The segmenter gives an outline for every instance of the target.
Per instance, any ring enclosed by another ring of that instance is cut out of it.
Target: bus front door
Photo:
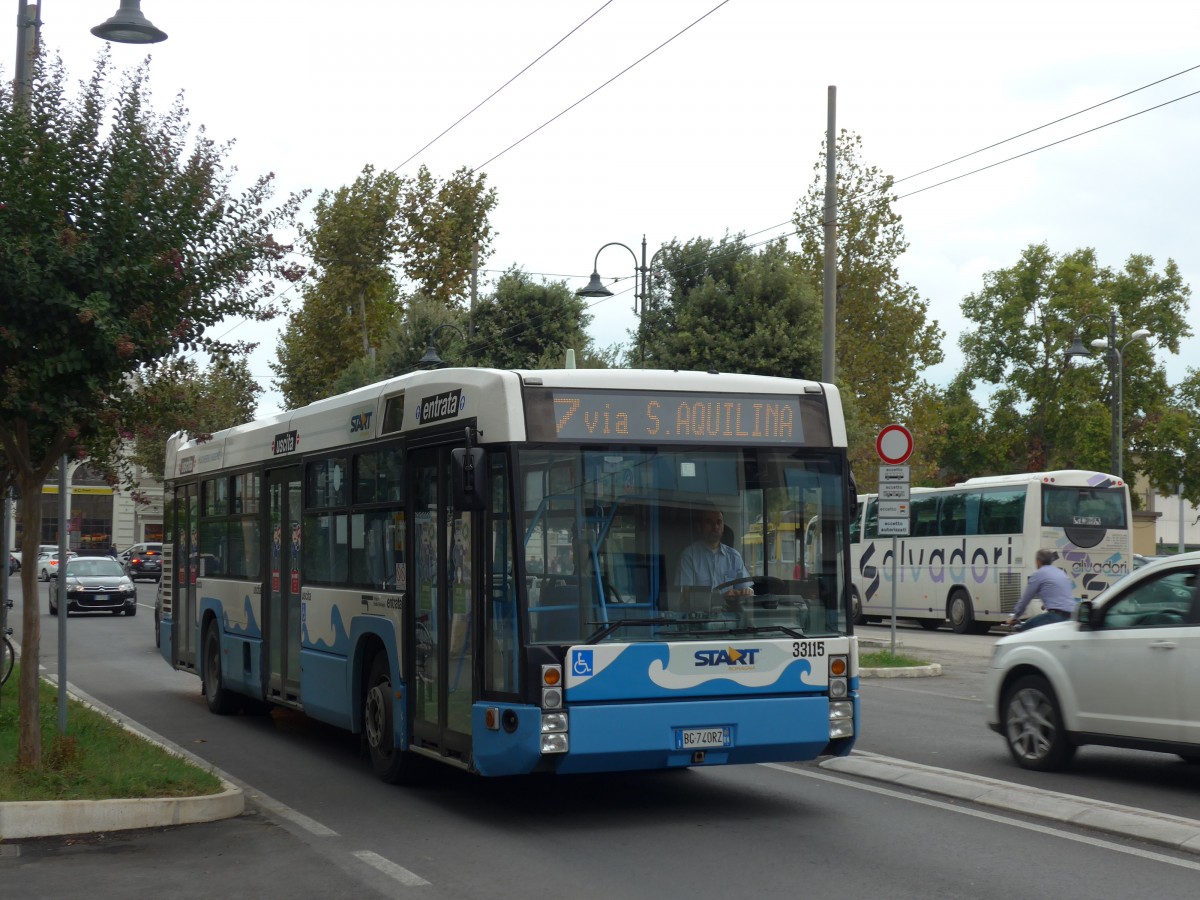
[[[266,596],[268,601],[264,614],[264,635],[269,651],[269,667],[267,698],[274,702],[295,706],[300,702],[300,666],[301,596],[300,592],[301,518],[301,492],[300,471],[297,466],[267,471],[267,497],[269,517]]]
[[[451,444],[415,449],[410,455],[410,495],[415,501],[409,558],[415,563],[411,662],[405,674],[413,699],[413,746],[467,764],[471,753],[471,720],[474,680],[474,622],[480,572],[474,572],[475,542],[480,540],[474,519],[480,514],[454,509],[449,481]]]

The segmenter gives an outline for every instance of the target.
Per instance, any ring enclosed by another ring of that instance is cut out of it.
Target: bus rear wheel
[[[867,624],[867,620],[862,611],[861,599],[857,589],[852,589],[851,594],[851,612],[852,622],[855,626],[859,626]]]
[[[384,652],[377,652],[371,660],[363,703],[363,733],[374,772],[383,781],[389,783],[405,783],[410,780],[414,763],[410,754],[396,747],[394,735],[393,694],[388,657]]]
[[[205,630],[203,645],[203,664],[202,683],[205,700],[211,712],[220,715],[227,715],[237,711],[238,703],[236,694],[224,688],[221,670],[221,653],[219,629],[214,619]]]
[[[947,618],[953,631],[959,634],[971,634],[986,633],[989,626],[976,622],[972,600],[968,592],[961,588],[955,588],[950,595],[947,606]]]

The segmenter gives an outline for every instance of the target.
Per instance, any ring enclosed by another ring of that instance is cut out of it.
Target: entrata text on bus
[[[488,776],[539,772],[576,773],[797,760],[850,753],[858,727],[858,659],[849,619],[849,523],[855,505],[841,404],[836,388],[815,382],[730,374],[615,370],[516,371],[444,369],[413,373],[195,441],[178,436],[169,441],[161,649],[169,664],[198,675],[213,713],[287,707],[362,735],[375,771],[385,781],[408,781],[422,756]],[[806,522],[805,565],[783,571],[763,554],[763,536]]]
[[[1090,599],[1132,569],[1132,535],[1128,485],[1116,476],[1090,471],[1066,470],[971,479],[953,487],[911,490],[909,536],[895,539],[897,554],[893,568],[893,538],[878,535],[878,500],[875,495],[862,495],[851,531],[853,567],[852,606],[856,624],[888,618],[892,615],[893,574],[895,570],[896,617],[917,620],[924,628],[935,629],[947,620],[956,633],[985,633],[991,626],[1009,618],[1034,567],[1035,552],[1044,548],[1056,555],[1054,563],[1071,577],[1076,599]]]

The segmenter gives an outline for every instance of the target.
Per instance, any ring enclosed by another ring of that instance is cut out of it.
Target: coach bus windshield
[[[596,447],[558,446],[520,451],[519,505],[524,549],[528,633],[533,643],[568,644],[595,641],[660,641],[666,639],[704,639],[719,633],[759,633],[765,636],[833,635],[845,632],[843,567],[846,489],[841,460],[834,453],[777,449],[727,449]]]

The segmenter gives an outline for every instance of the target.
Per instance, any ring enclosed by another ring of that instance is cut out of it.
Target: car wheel
[[[1029,675],[1019,679],[1006,690],[1001,707],[1002,730],[1013,759],[1023,768],[1039,771],[1054,771],[1064,768],[1070,761],[1076,750],[1066,731],[1058,701],[1048,681],[1040,675]]]
[[[39,581],[48,582],[49,580],[49,575],[47,570],[41,569],[38,576]]]
[[[137,612],[137,607],[136,603],[126,607],[124,611],[126,616],[135,616]]]

